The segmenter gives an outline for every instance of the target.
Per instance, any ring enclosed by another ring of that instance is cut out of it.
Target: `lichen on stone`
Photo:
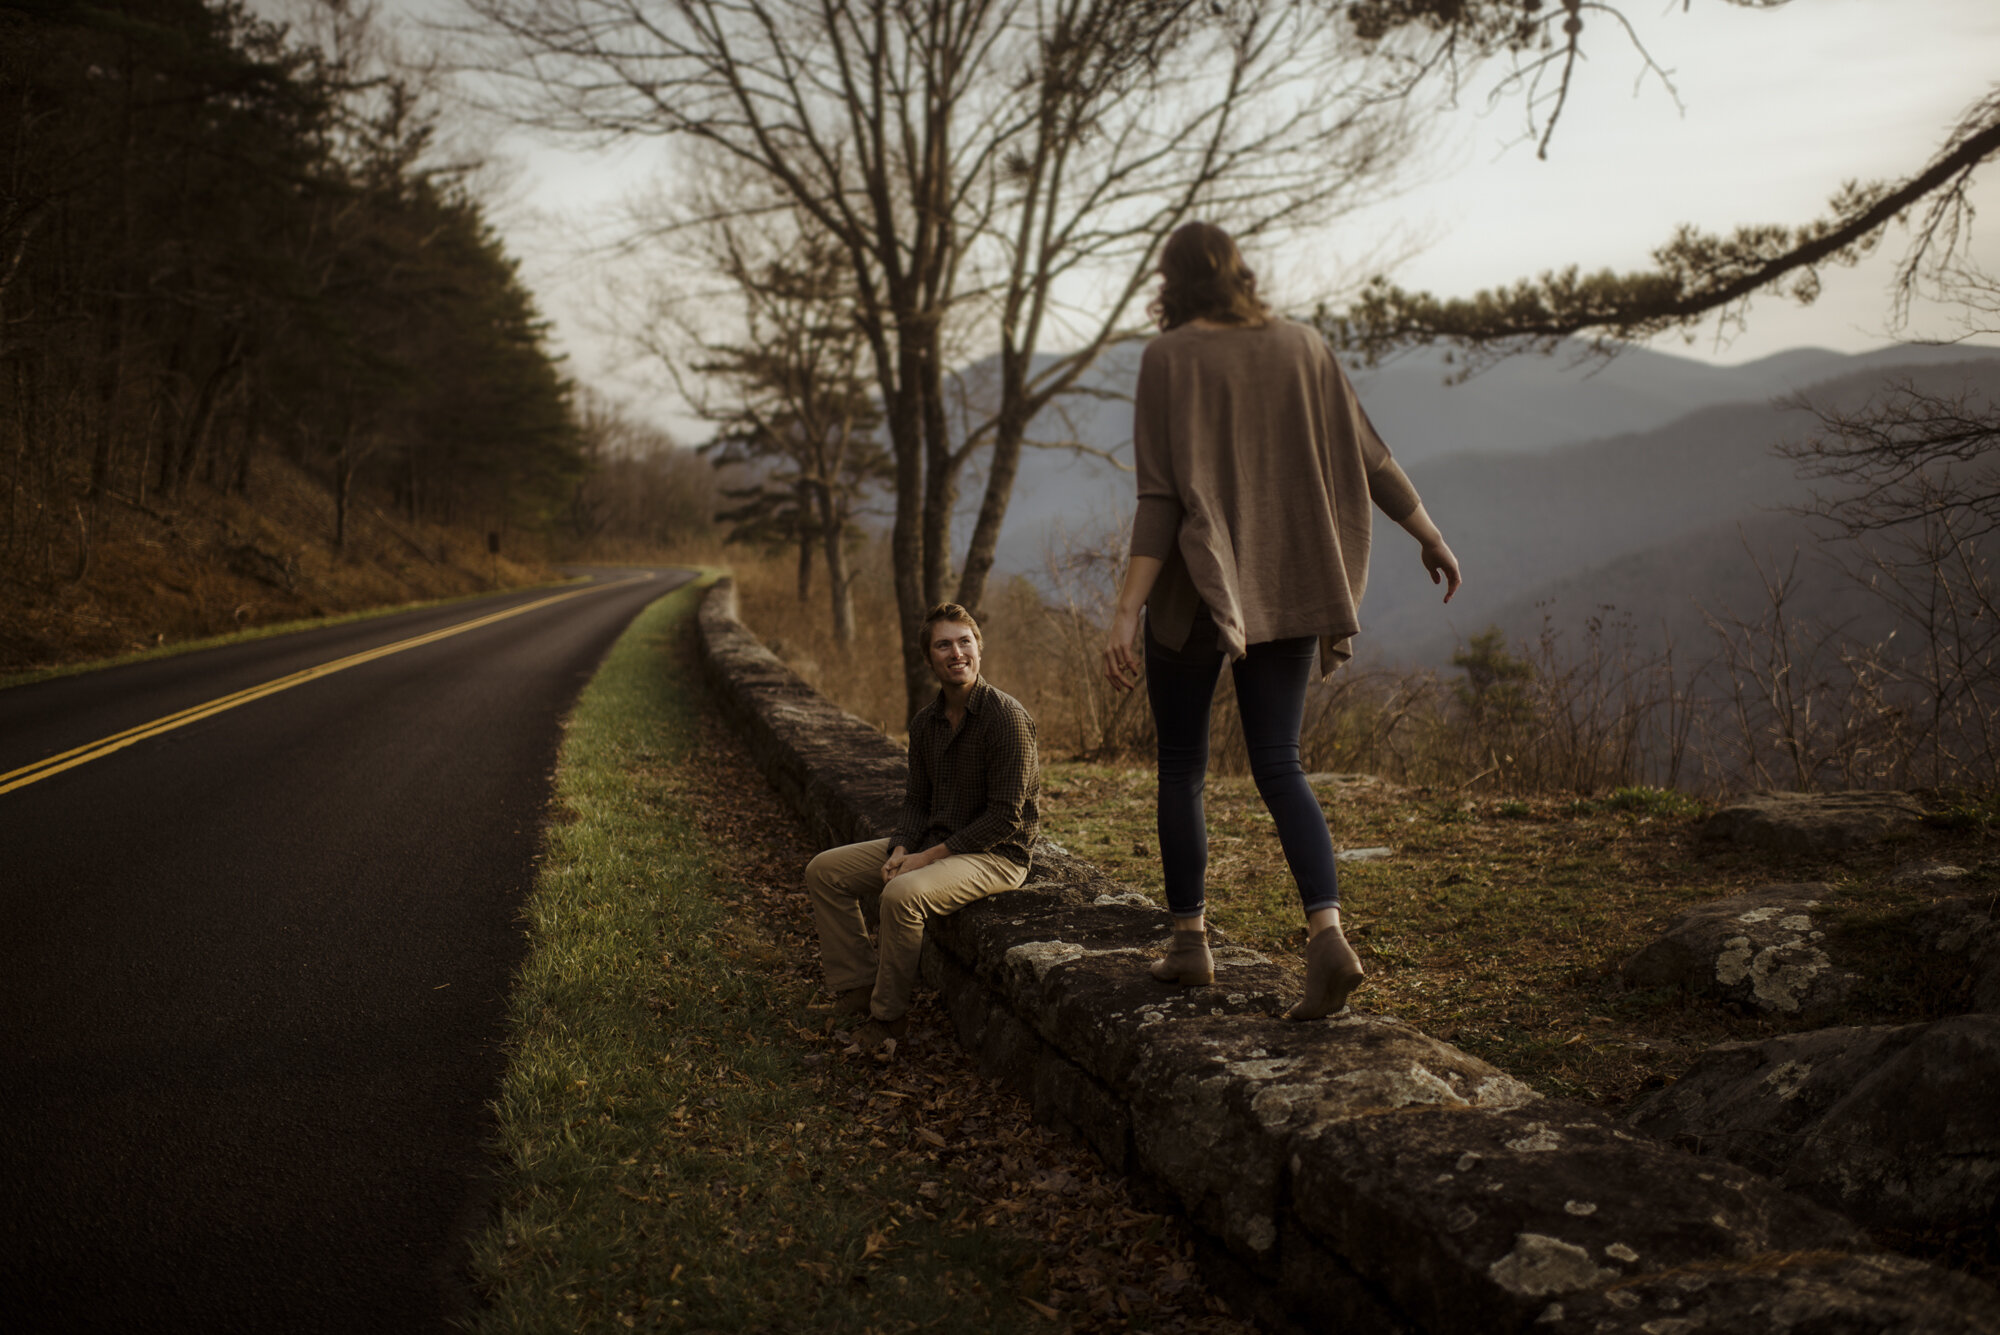
[[[1789,1100],[1796,1096],[1810,1075],[1812,1068],[1808,1062],[1788,1061],[1775,1068],[1763,1081],[1782,1099]]]
[[[1547,1235],[1531,1233],[1517,1235],[1515,1249],[1488,1267],[1486,1273],[1495,1283],[1512,1292],[1531,1297],[1590,1288],[1616,1277],[1618,1272],[1597,1266],[1584,1248]]]
[[[1559,1133],[1541,1123],[1530,1123],[1526,1129],[1530,1134],[1505,1142],[1506,1148],[1519,1153],[1550,1152],[1562,1148],[1563,1138]]]

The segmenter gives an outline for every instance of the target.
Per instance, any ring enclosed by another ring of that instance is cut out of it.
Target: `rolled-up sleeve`
[[[1371,500],[1391,521],[1400,522],[1416,510],[1421,502],[1420,497],[1414,486],[1394,459],[1385,456],[1381,465],[1370,469],[1367,474],[1367,483]]]
[[[1363,408],[1344,369],[1329,355],[1334,377],[1335,392],[1349,408],[1362,459],[1370,499],[1391,521],[1400,522],[1416,510],[1421,502],[1418,492],[1393,456]]]
[[[976,817],[944,840],[951,853],[984,853],[1004,843],[1025,846],[1025,810],[1031,794],[1038,790],[1038,750],[1034,722],[1024,709],[999,707],[997,701],[985,738],[985,804]]]
[[[1129,554],[1166,560],[1175,548],[1183,513],[1183,504],[1175,476],[1167,421],[1165,372],[1150,346],[1143,356],[1134,401],[1133,437],[1138,499]]]

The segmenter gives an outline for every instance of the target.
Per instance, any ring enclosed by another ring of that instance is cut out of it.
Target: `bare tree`
[[[1074,385],[1103,348],[1136,332],[1135,307],[1163,233],[1199,213],[1255,236],[1318,223],[1354,203],[1398,161],[1408,133],[1402,104],[1382,99],[1368,52],[1339,15],[1281,0],[764,0],[468,0],[488,33],[502,34],[492,68],[519,81],[514,111],[541,126],[592,137],[663,136],[698,144],[751,170],[827,237],[852,270],[856,325],[866,341],[896,472],[892,541],[907,690],[913,709],[929,688],[916,623],[926,605],[947,595],[980,604],[1031,418]],[[993,412],[954,433],[947,386],[953,364],[997,347],[1002,374]],[[986,488],[953,590],[952,522],[962,472],[974,451],[987,451]]]
[[[799,234],[795,218],[782,212],[753,219],[721,216],[703,234],[704,250],[739,302],[742,319],[736,341],[706,341],[692,371],[723,387],[715,396],[683,381],[684,391],[719,431],[706,450],[718,466],[753,465],[763,475],[724,493],[739,503],[717,517],[736,526],[730,539],[779,537],[795,543],[799,556],[798,595],[803,604],[810,596],[814,552],[822,553],[828,576],[829,607],[836,644],[847,647],[856,637],[849,546],[856,516],[870,492],[888,481],[892,473],[877,435],[881,419],[865,369],[866,346],[852,318],[851,272],[820,233]],[[776,236],[757,223],[776,224]]]

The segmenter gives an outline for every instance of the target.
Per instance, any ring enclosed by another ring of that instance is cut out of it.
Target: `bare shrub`
[[[765,549],[733,545],[726,559],[736,581],[741,618],[780,658],[825,697],[888,734],[901,737],[907,730],[903,680],[895,666],[900,661],[902,633],[890,573],[888,541],[878,536],[857,537],[851,558],[855,629],[853,643],[840,645],[823,601],[803,606],[798,599],[796,554],[784,546]]]
[[[1151,756],[1154,742],[1152,723],[1142,687],[1120,692],[1103,677],[1101,656],[1115,608],[1129,544],[1129,524],[1073,531],[1057,523],[1045,547],[1044,566],[1047,593],[1038,592],[1027,580],[1017,580],[1012,590],[1020,612],[1007,625],[1040,650],[1035,657],[1041,669],[1024,701],[1036,715],[1045,743],[1059,752],[1090,760]]]
[[[1796,616],[1790,608],[1799,588],[1797,551],[1783,570],[1766,566],[1752,552],[1765,593],[1765,606],[1756,616],[1704,614],[1717,639],[1718,708],[1705,721],[1707,776],[1714,785],[1815,790],[1829,785],[1856,787],[1895,781],[1901,719],[1880,690],[1881,676],[1869,668],[1880,652],[1856,651],[1839,631]]]
[[[1862,582],[1911,632],[1899,643],[1892,638],[1870,657],[1870,669],[1883,678],[1889,691],[1909,700],[1913,719],[1907,770],[1934,786],[1991,784],[2000,754],[2000,585],[1985,541],[1990,531],[1987,517],[1963,507],[1936,505],[1921,521],[1882,531],[1856,544],[1856,559],[1845,566],[1847,575]]]
[[[2000,728],[2000,630],[1994,570],[1979,544],[1956,534],[1947,518],[1877,534],[1849,570],[1897,612],[1901,629],[1872,640],[1798,616],[1799,561],[1759,568],[1765,605],[1754,614],[1709,614],[1715,638],[1709,657],[1691,659],[1668,637],[1646,641],[1630,617],[1604,605],[1567,636],[1547,609],[1535,642],[1509,646],[1497,630],[1475,636],[1455,657],[1456,672],[1351,664],[1307,689],[1300,757],[1307,771],[1365,772],[1399,783],[1464,793],[1593,795],[1624,790],[1674,790],[1714,797],[1753,786],[1804,790],[1927,784],[1991,790]],[[1052,541],[1041,584],[1018,576],[983,610],[988,677],[1031,709],[1048,756],[1150,764],[1155,741],[1142,690],[1117,693],[1102,678],[1099,659],[1124,560],[1125,534],[1106,529]],[[890,670],[899,645],[885,544],[877,541],[859,559],[860,634],[847,655],[797,605],[782,558],[741,566],[745,618],[818,689],[888,732],[901,733],[900,682]],[[1230,673],[1221,673],[1212,716],[1211,766],[1220,775],[1249,771]]]

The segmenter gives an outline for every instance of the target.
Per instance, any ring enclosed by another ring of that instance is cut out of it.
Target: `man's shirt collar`
[[[981,674],[976,679],[966,699],[966,713],[976,714],[981,711],[982,706],[993,690]],[[946,720],[946,703],[943,691],[941,687],[926,709],[938,720]]]

